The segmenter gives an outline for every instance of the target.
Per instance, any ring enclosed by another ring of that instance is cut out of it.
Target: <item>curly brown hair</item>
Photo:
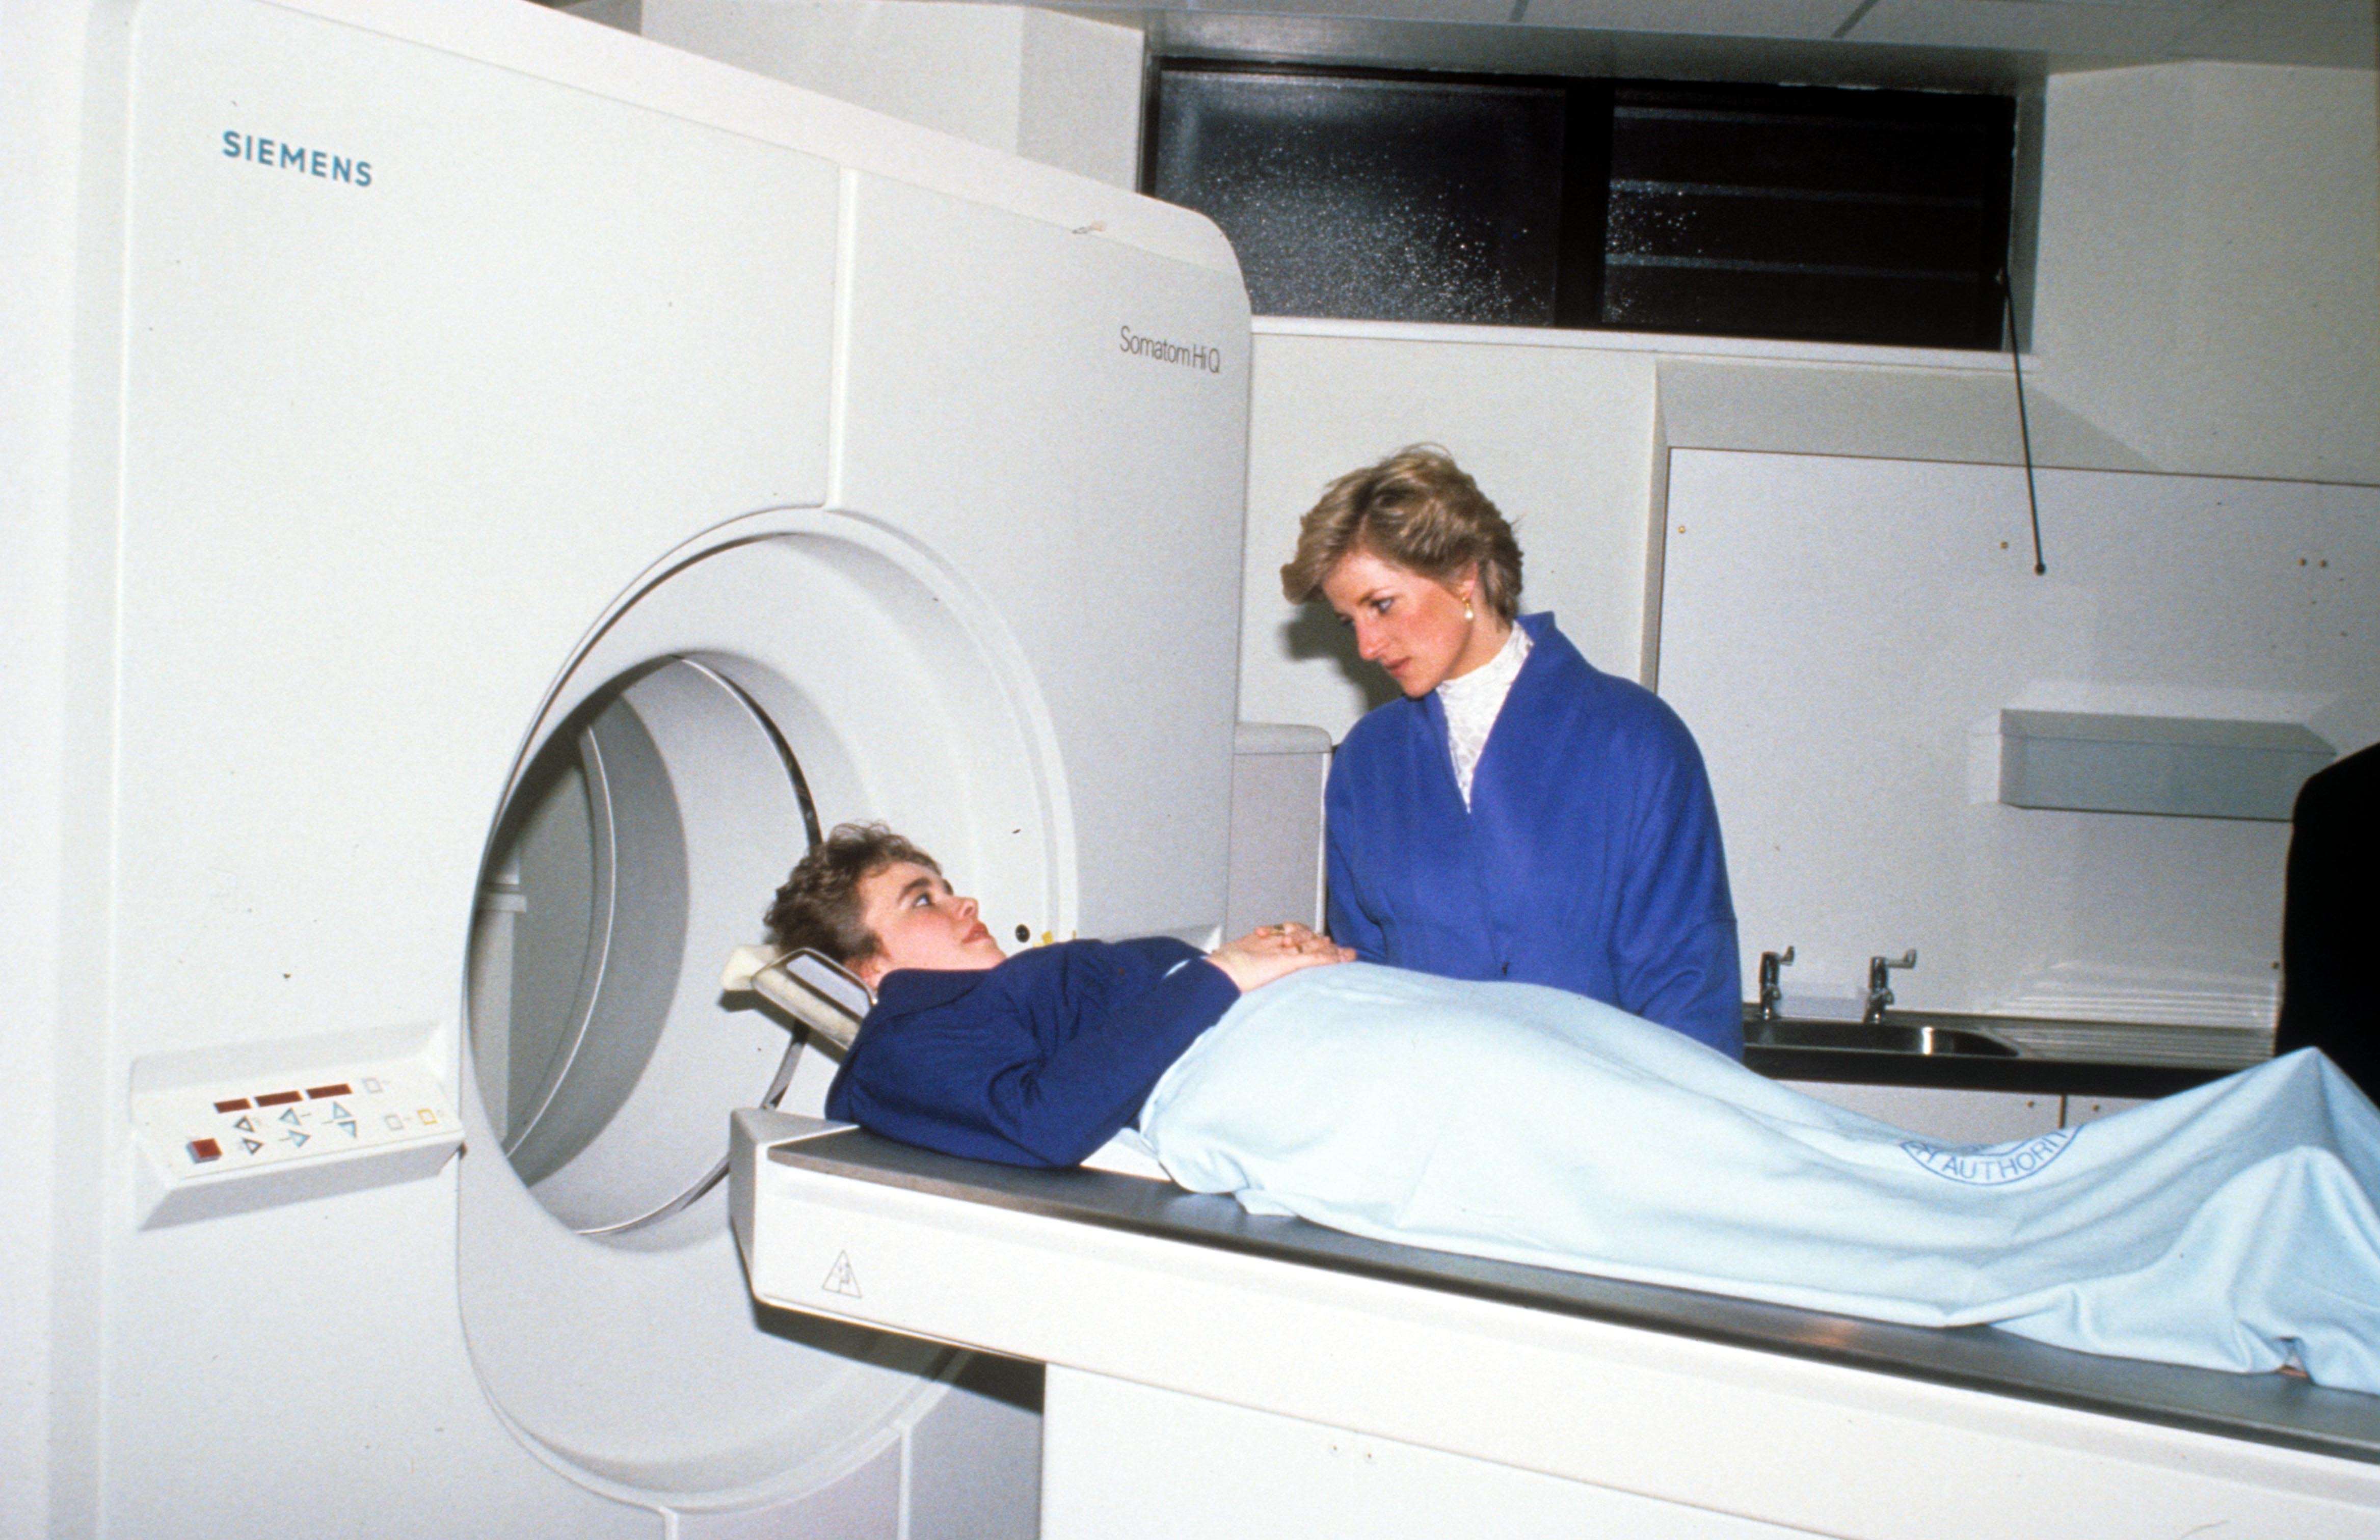
[[[941,875],[934,858],[880,822],[839,824],[795,865],[763,916],[773,943],[783,951],[810,949],[847,967],[873,954],[880,945],[878,937],[862,922],[858,887],[867,879],[898,862],[911,862]]]
[[[1294,556],[1280,569],[1283,594],[1293,604],[1309,602],[1339,563],[1355,550],[1366,551],[1383,561],[1448,585],[1475,563],[1479,595],[1487,607],[1509,624],[1518,612],[1522,585],[1522,555],[1510,524],[1446,451],[1433,444],[1408,446],[1376,464],[1339,477],[1303,517]]]

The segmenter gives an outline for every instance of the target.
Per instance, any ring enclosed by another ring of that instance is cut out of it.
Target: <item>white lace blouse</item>
[[[1438,687],[1448,723],[1450,751],[1458,785],[1468,808],[1475,767],[1512,685],[1534,646],[1524,628],[1515,624],[1496,657],[1463,677],[1443,681]]]

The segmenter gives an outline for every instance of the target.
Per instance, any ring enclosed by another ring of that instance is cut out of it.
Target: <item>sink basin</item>
[[[1905,1054],[1958,1055],[2007,1058],[2019,1056],[2017,1048],[1981,1031],[1919,1022],[1888,1020],[1876,1024],[1856,1022],[1789,1018],[1744,1023],[1746,1046]]]

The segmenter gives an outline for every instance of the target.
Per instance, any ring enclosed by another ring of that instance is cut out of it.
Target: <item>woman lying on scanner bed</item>
[[[796,866],[765,916],[774,941],[783,949],[808,948],[843,964],[876,994],[878,1002],[832,1086],[827,1113],[897,1140],[970,1158],[1029,1166],[1074,1166],[1132,1122],[1160,1074],[1242,995],[1301,969],[1346,961],[1354,955],[1298,924],[1265,928],[1207,953],[1173,938],[1068,941],[1008,957],[978,918],[976,901],[955,895],[934,859],[880,824],[844,824]]]
[[[2380,1394],[2380,1117],[2337,1066],[2312,1049],[2091,1123],[1991,1146],[1946,1146],[1803,1096],[1681,1034],[1580,995],[1536,984],[1451,979],[1356,961],[1303,927],[1269,927],[1206,955],[1175,940],[1066,942],[1007,958],[927,855],[881,828],[844,828],[800,863],[769,915],[778,942],[843,960],[878,994],[826,1101],[830,1116],[944,1153],[1024,1165],[1072,1165],[1127,1127],[1181,1186],[1383,1241],[1917,1326],[1986,1325],[2079,1351],[2237,1371],[2300,1366],[2320,1384]]]

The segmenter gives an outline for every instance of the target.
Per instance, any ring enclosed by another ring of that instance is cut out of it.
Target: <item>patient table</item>
[[[755,1294],[765,1304],[1046,1363],[1042,1533],[1048,1537],[1587,1534],[1711,1540],[1814,1534],[1891,1540],[1995,1540],[2047,1536],[2380,1536],[2380,1400],[2279,1376],[2239,1376],[2084,1355],[1978,1328],[1936,1332],[1377,1243],[1135,1176],[1008,1169],[911,1149],[848,1127],[771,1111],[736,1114],[733,1209]]]

